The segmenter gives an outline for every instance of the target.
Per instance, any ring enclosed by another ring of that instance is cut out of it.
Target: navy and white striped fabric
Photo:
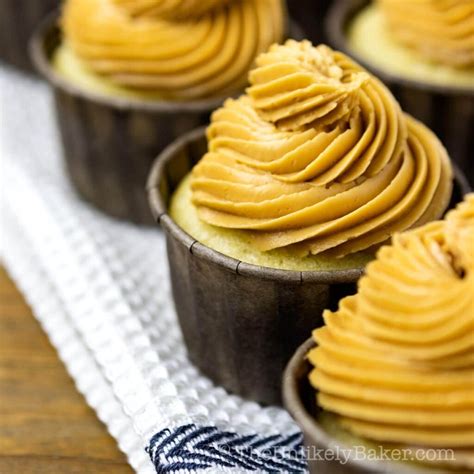
[[[264,436],[255,434],[249,435],[240,435],[234,432],[222,431],[214,426],[198,426],[194,424],[188,424],[172,429],[165,429],[154,435],[146,449],[155,467],[158,474],[169,473],[195,472],[199,470],[211,468],[239,468],[245,471],[256,471],[266,473],[305,473],[307,468],[302,446],[302,436],[300,432],[287,436],[278,435]]]

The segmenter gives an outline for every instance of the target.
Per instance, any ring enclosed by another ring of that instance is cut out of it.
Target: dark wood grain
[[[0,473],[16,474],[57,473],[101,473],[128,474],[133,472],[122,453],[118,449],[114,441],[78,392],[53,348],[33,316],[30,309],[4,270],[0,266]]]

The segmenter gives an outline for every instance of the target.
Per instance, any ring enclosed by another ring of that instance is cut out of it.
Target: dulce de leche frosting
[[[420,54],[430,60],[444,64],[459,67],[470,66],[474,65],[474,0],[378,0],[391,33],[397,40],[413,49],[417,50]]]
[[[268,48],[273,42],[281,40],[284,32],[285,14],[283,0],[68,0],[63,8],[62,23],[66,42],[90,70],[111,80],[114,84],[135,90],[159,93],[166,99],[183,100],[229,95],[245,85],[247,73],[257,55]]]
[[[325,46],[313,47],[310,42],[290,40],[283,45],[275,45],[257,58],[257,67],[249,75],[251,86],[238,100],[229,99],[214,115],[207,131],[209,151],[192,171],[193,201],[202,220],[218,227],[248,230],[256,248],[263,251],[286,247],[305,254],[324,254],[339,257],[368,248],[386,240],[395,232],[418,226],[441,216],[447,206],[452,191],[452,173],[446,151],[431,131],[403,112],[394,97],[382,83],[344,55]]]
[[[318,404],[324,409],[339,415],[341,424],[354,433],[374,440],[430,447],[462,448],[457,461],[474,465],[474,194],[470,194],[457,209],[449,213],[446,220],[433,222],[415,230],[396,235],[391,246],[381,247],[376,260],[367,266],[366,276],[360,280],[358,293],[342,300],[336,312],[325,311],[325,326],[314,331],[313,337],[318,346],[309,352],[308,358],[315,367],[310,374],[310,382],[319,392],[317,396]]]

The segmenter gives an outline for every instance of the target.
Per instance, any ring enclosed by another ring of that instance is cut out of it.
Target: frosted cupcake
[[[444,0],[414,1],[409,6],[406,0],[378,0],[368,6],[355,17],[348,32],[349,46],[360,56],[375,66],[404,78],[451,87],[462,87],[474,89],[474,3],[469,0]],[[369,41],[375,37],[377,41]]]
[[[291,390],[291,369],[286,382],[289,407],[305,428],[309,444],[321,444],[323,432],[343,448],[361,446],[367,450],[382,447],[389,462],[352,462],[351,467],[364,467],[385,472],[415,472],[426,463],[445,472],[451,469],[474,469],[474,337],[474,195],[470,194],[444,221],[437,221],[412,231],[396,235],[391,245],[380,250],[375,261],[367,266],[366,275],[360,280],[358,293],[342,300],[337,311],[324,313],[325,326],[313,332],[313,347],[306,356],[313,367],[309,375],[310,384],[317,390],[318,420],[311,421],[310,415],[303,413]],[[402,448],[405,455],[401,464],[399,453]]]
[[[190,101],[208,98],[222,98],[236,93],[246,85],[248,71],[258,54],[283,37],[285,22],[282,0],[194,0],[188,1],[140,0],[132,2],[124,0],[68,0],[63,8],[61,24],[65,39],[55,53],[53,63],[56,69],[70,81],[88,90],[109,95],[172,101]]]
[[[222,103],[223,98],[236,93],[244,87],[248,71],[257,55],[274,42],[282,39],[286,28],[285,8],[282,0],[177,1],[147,0],[132,2],[120,0],[68,0],[63,7],[60,23],[62,38],[53,24],[46,25],[36,38],[34,53],[38,66],[55,87],[59,122],[69,173],[79,192],[83,197],[111,215],[142,223],[150,220],[143,189],[152,158],[172,140],[184,132],[208,121],[210,111]]]
[[[418,226],[441,216],[449,204],[453,183],[451,165],[442,144],[425,126],[403,113],[393,96],[382,83],[344,55],[325,46],[313,47],[310,42],[289,41],[283,45],[275,45],[257,59],[257,67],[249,74],[250,86],[242,97],[230,99],[212,115],[206,141],[199,131],[174,143],[157,159],[148,182],[152,210],[167,234],[168,249],[176,307],[191,359],[211,378],[232,391],[268,403],[279,402],[281,372],[293,350],[318,323],[323,307],[334,307],[340,297],[354,291],[354,284],[376,249],[395,232]]]
[[[352,0],[348,2],[337,1],[327,22],[327,30],[333,43],[362,62],[389,85],[405,109],[433,129],[446,145],[450,154],[463,168],[474,184],[474,167],[472,163],[472,148],[471,131],[474,127],[474,3],[470,0],[428,0],[418,1],[396,0]]]

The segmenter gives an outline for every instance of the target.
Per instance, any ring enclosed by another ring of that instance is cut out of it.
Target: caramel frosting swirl
[[[417,226],[441,216],[450,200],[452,182],[451,169],[445,149],[427,128],[402,112],[398,103],[384,85],[343,54],[324,46],[313,47],[308,41],[298,42],[290,40],[283,45],[275,45],[257,59],[257,68],[249,74],[251,86],[238,100],[229,100],[213,114],[211,124],[207,130],[208,152],[192,171],[193,201],[202,220],[218,227],[248,230],[256,248],[263,251],[287,246],[302,253],[342,256],[365,249],[388,239],[394,232]]]
[[[417,50],[421,55],[433,61],[457,67],[474,66],[474,1],[467,0],[378,0],[391,32],[397,40],[413,49]]]
[[[317,401],[322,408],[339,415],[341,424],[354,433],[374,440],[434,447],[450,447],[471,450],[471,455],[463,457],[474,462],[474,312],[474,193],[450,214],[445,221],[436,221],[414,230],[396,235],[391,245],[380,248],[376,259],[367,266],[366,275],[360,280],[358,293],[342,300],[336,312],[326,311],[324,315],[325,326],[314,331],[312,336],[318,345],[308,353],[309,360],[315,367],[310,374],[310,382],[318,390]]]
[[[195,99],[228,95],[243,87],[247,81],[246,76],[257,55],[268,48],[274,42],[282,39],[285,21],[283,0],[201,0],[76,0],[68,0],[64,6],[62,21],[65,39],[75,53],[90,70],[111,80],[114,84],[135,90],[158,93],[166,99],[177,100]]]

